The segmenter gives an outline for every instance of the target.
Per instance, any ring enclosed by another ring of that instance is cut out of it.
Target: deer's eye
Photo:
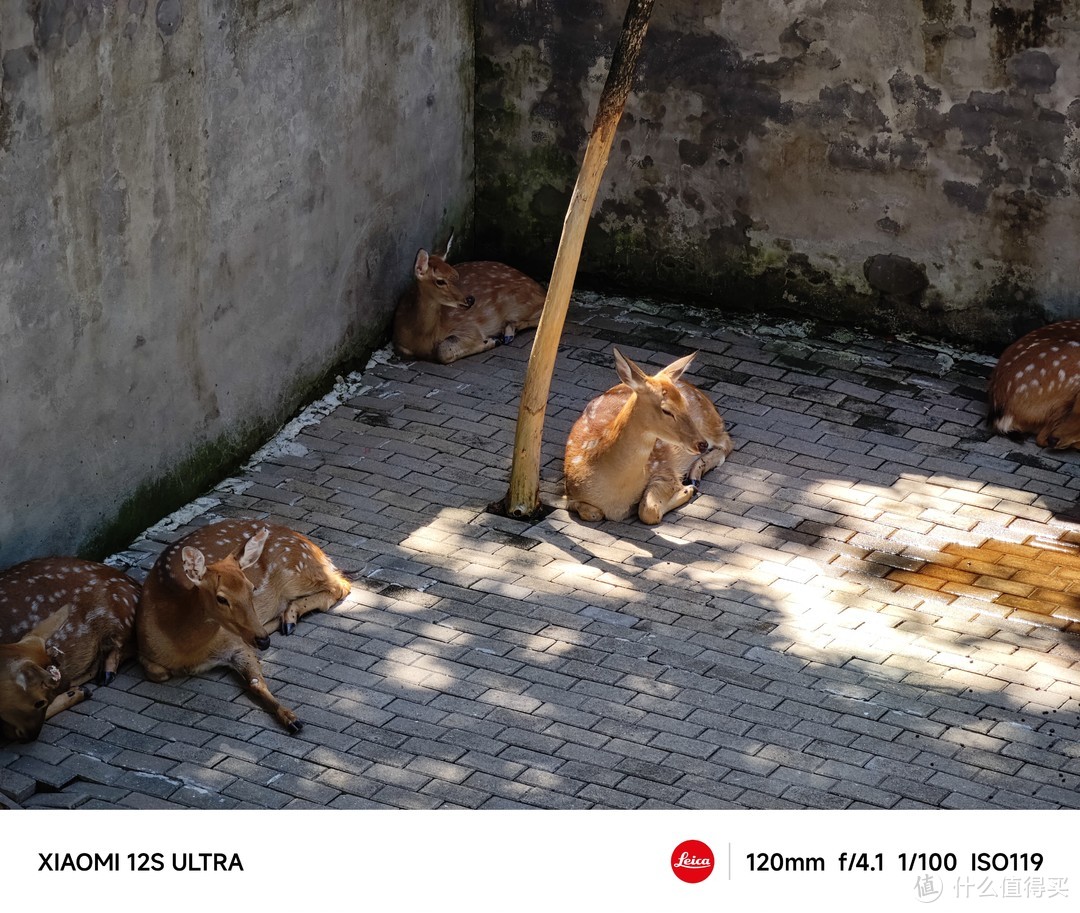
[[[47,705],[47,701],[43,699],[39,699],[41,700],[36,701],[34,705],[34,709],[42,709]]]
[[[216,599],[219,604],[224,606],[228,606],[229,602],[227,598],[221,595],[217,595]]]

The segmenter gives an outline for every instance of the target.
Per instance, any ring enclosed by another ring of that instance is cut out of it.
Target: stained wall
[[[781,310],[894,331],[909,330],[994,350],[1037,323],[1080,313],[1080,262],[1073,252],[1080,229],[1080,68],[1080,4],[1071,0],[674,0],[657,4],[583,252],[583,280],[698,300],[723,309]],[[548,272],[625,6],[624,0],[482,0],[477,25],[477,232],[479,245],[538,273]]]

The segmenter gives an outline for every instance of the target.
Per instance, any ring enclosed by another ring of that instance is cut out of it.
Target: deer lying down
[[[147,576],[139,604],[137,628],[138,656],[149,678],[159,682],[179,674],[193,674],[223,665],[237,672],[253,696],[292,734],[303,728],[295,713],[281,705],[267,689],[257,651],[270,646],[269,634],[274,628],[291,635],[299,617],[309,612],[327,609],[350,593],[351,586],[317,545],[291,529],[259,521],[228,520],[202,527],[165,548]]]
[[[46,720],[89,696],[84,684],[95,679],[107,685],[114,678],[120,663],[134,655],[133,625],[140,586],[120,570],[95,562],[60,557],[29,560],[0,573],[0,731],[4,738],[23,742],[36,740]]]
[[[465,262],[452,267],[447,261],[450,243],[441,257],[420,249],[414,265],[415,284],[399,303],[394,322],[393,343],[399,356],[448,364],[460,358],[485,351],[499,344],[511,342],[518,331],[537,326],[545,299],[545,290],[528,276],[505,264],[487,261]]]
[[[989,383],[990,421],[997,432],[1010,435],[1035,434],[1038,446],[1060,449],[1080,447],[1080,320],[1068,320],[1048,325],[1026,334],[1006,349],[992,372]]]
[[[724,461],[733,447],[722,418],[706,395],[680,377],[694,358],[694,354],[680,358],[651,377],[616,349],[614,353],[617,373],[623,382],[591,401],[571,429],[565,449],[564,470],[568,508],[587,521],[628,519],[637,504],[639,519],[648,524],[658,524],[665,514],[692,499],[702,474]]]

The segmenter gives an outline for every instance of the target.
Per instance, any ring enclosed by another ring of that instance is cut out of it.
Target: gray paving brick
[[[37,784],[36,778],[27,774],[23,774],[8,767],[0,771],[0,791],[3,795],[20,802],[30,798],[34,795]]]
[[[379,781],[370,779],[338,769],[329,768],[319,775],[318,781],[320,785],[355,798],[370,799],[383,789],[385,785]],[[332,799],[331,804],[335,803],[337,799]]]
[[[36,746],[0,746],[0,792],[11,802],[64,807],[413,808],[1073,808],[1080,775],[1074,695],[1079,679],[1070,638],[1059,622],[1004,618],[1008,607],[963,595],[954,602],[889,577],[898,569],[917,573],[943,544],[1059,537],[1076,526],[1058,519],[1080,490],[1076,460],[982,433],[986,362],[958,359],[950,369],[922,344],[859,337],[840,342],[780,327],[763,334],[733,318],[712,314],[707,332],[694,314],[584,296],[564,336],[543,453],[544,497],[561,495],[561,440],[588,398],[611,383],[610,342],[659,366],[671,328],[701,353],[694,370],[733,425],[737,450],[703,481],[701,495],[654,530],[635,522],[584,525],[560,509],[529,525],[483,512],[508,470],[525,348],[498,349],[451,365],[377,364],[367,370],[388,397],[366,393],[302,433],[308,456],[268,459],[242,494],[219,489],[221,516],[274,516],[313,536],[355,578],[353,594],[336,610],[306,617],[292,638],[276,637],[264,660],[271,688],[308,723],[298,736],[285,735],[224,669],[155,685],[131,662],[111,686],[50,724]],[[145,571],[163,545],[204,521],[198,517],[173,532],[151,531],[128,551]]]
[[[240,801],[235,799],[195,787],[185,785],[178,788],[170,795],[170,801],[185,807],[204,810],[224,810],[240,807]]]
[[[224,794],[238,803],[237,807],[255,809],[273,809],[285,807],[290,800],[290,796],[280,792],[254,783],[241,780],[237,780],[223,789]]]
[[[471,788],[460,783],[450,782],[443,779],[433,779],[421,789],[423,794],[442,803],[468,809],[477,809],[492,801],[491,793]]]
[[[591,803],[592,807],[604,809],[622,809],[626,810],[643,807],[647,798],[635,794],[609,788],[601,784],[594,783],[585,787],[577,796],[579,800]]]

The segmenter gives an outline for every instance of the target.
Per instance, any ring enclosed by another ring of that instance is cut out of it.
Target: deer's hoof
[[[282,621],[280,628],[281,633],[286,636],[292,635],[294,632],[296,627],[295,623]]]
[[[114,681],[116,677],[116,672],[106,670],[103,674],[102,678],[102,682],[106,687]]]
[[[294,720],[286,725],[286,728],[290,735],[295,735],[302,731],[303,725],[301,721],[298,720]]]

